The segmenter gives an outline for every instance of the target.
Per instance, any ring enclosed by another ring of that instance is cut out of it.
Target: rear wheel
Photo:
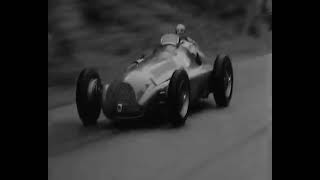
[[[190,88],[189,79],[187,74],[185,70],[176,70],[173,74],[170,80],[168,91],[169,116],[170,120],[170,121],[174,127],[176,127],[184,125],[188,115],[189,106],[190,102]]]
[[[76,101],[78,113],[81,120],[84,126],[95,125],[100,114],[101,108],[101,89],[102,87],[101,80],[98,74],[95,70],[91,69],[86,69],[82,70],[79,76],[77,81],[76,94]]]
[[[212,86],[211,90],[212,89],[215,101],[218,106],[225,107],[229,105],[232,96],[233,88],[233,71],[232,67],[231,60],[229,56],[223,55],[218,55],[215,61],[213,70],[212,75],[212,82],[210,83]]]

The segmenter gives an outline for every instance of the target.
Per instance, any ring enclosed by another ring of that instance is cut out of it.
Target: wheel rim
[[[224,78],[226,90],[225,92],[225,96],[228,98],[230,97],[232,88],[232,77],[230,72],[228,71],[227,70]]]
[[[93,97],[95,93],[96,91],[97,93],[98,88],[97,88],[98,86],[97,85],[98,79],[94,79],[90,81],[89,84],[87,94],[89,100],[91,100]]]
[[[179,113],[182,118],[183,118],[187,115],[189,104],[189,93],[186,91],[184,91],[181,95],[181,102],[182,102],[180,111]]]

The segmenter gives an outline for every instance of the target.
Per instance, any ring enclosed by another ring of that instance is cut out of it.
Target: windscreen
[[[179,36],[175,34],[166,34],[162,36],[161,39],[161,45],[172,45],[176,46],[179,42]]]

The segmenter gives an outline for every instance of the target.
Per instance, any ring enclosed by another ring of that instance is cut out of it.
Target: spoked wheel
[[[231,97],[233,82],[232,71],[230,72],[231,71],[226,71],[225,73],[224,80],[226,92],[225,90],[225,96],[229,98]]]
[[[168,99],[169,115],[170,121],[174,127],[176,127],[184,125],[188,115],[190,100],[190,88],[189,79],[187,74],[185,70],[178,70],[173,73],[173,74],[170,80],[168,92]]]
[[[101,108],[101,90],[102,86],[100,78],[98,74],[95,70],[91,69],[84,69],[80,74],[77,81],[76,94],[76,101],[78,113],[81,120],[84,126],[95,125],[100,114]]]
[[[214,68],[212,74],[212,81],[209,83],[212,85],[212,89],[215,101],[218,106],[224,107],[228,106],[232,97],[233,87],[233,71],[231,61],[229,57],[227,56],[221,55],[216,58],[214,65]]]
[[[180,115],[181,117],[185,117],[187,115],[189,106],[189,92],[187,92],[187,88],[185,87],[181,87],[181,89],[184,89],[184,93],[183,91],[182,93],[180,102],[182,103],[178,106],[181,106],[179,107],[180,109]],[[183,86],[186,86],[186,83],[184,83]]]

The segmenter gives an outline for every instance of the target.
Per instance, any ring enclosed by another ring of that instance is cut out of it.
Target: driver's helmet
[[[180,35],[184,35],[186,30],[186,27],[182,24],[178,24],[176,27],[176,34],[180,36]]]

